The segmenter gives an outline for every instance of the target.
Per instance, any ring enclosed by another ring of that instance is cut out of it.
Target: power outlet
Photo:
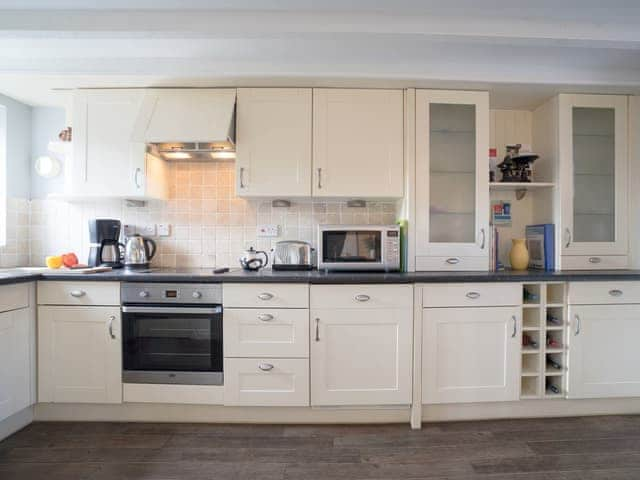
[[[257,228],[257,234],[256,232],[257,237],[279,237],[279,225],[275,224],[266,224],[264,225],[259,225]]]
[[[152,237],[156,236],[156,225],[154,224],[146,224],[148,225],[143,225],[140,230],[141,230],[141,234],[144,236]]]
[[[127,224],[123,225],[123,232],[125,237],[129,237],[135,234],[136,234],[136,229],[135,225],[130,224]]]
[[[171,228],[170,224],[158,224],[157,227],[157,235],[160,237],[166,237],[170,236],[171,232],[170,233]]]

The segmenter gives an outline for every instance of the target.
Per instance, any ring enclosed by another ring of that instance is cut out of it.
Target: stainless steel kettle
[[[134,234],[127,238],[125,246],[124,265],[128,268],[144,268],[148,267],[151,260],[154,256],[157,250],[155,241],[137,234]]]
[[[267,266],[268,262],[268,254],[264,251],[258,251],[251,247],[249,249],[244,251],[243,255],[240,256],[239,261],[243,269],[251,271],[256,271]],[[263,258],[259,257],[263,256]]]

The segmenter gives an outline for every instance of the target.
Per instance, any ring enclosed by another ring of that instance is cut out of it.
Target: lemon
[[[48,268],[53,269],[59,269],[63,264],[63,260],[62,256],[47,256],[46,259],[46,264]]]

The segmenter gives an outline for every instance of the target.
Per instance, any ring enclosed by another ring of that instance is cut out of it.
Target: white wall
[[[30,198],[31,139],[31,107],[6,96],[0,94],[0,105],[4,105],[7,110],[7,197]]]
[[[33,163],[38,156],[49,155],[47,147],[49,142],[58,139],[58,133],[66,126],[66,113],[63,108],[47,107],[33,107],[32,112],[31,153],[31,163]],[[49,179],[42,178],[35,174],[33,166],[30,166],[30,188],[31,198],[43,198],[52,193],[64,193],[64,175],[62,174],[55,178]]]

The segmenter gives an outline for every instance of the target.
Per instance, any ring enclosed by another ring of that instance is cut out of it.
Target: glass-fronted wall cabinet
[[[489,96],[487,92],[416,90],[416,270],[487,270],[489,245],[489,193],[488,170],[489,116]]]
[[[560,219],[559,240],[561,244],[561,257],[561,269],[628,268],[628,217],[627,213],[628,187],[627,97],[604,95],[559,95],[558,100],[558,114],[560,178]]]

